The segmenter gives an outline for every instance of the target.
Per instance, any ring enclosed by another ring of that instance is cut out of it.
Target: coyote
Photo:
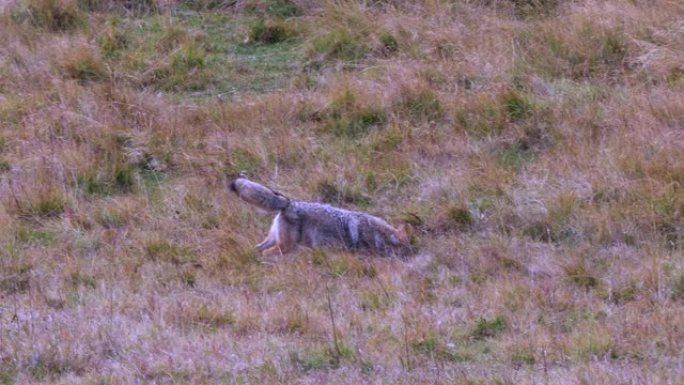
[[[393,257],[404,257],[411,253],[411,248],[404,227],[395,228],[381,218],[366,213],[347,210],[320,203],[292,200],[269,188],[241,176],[230,183],[230,188],[241,199],[267,213],[277,213],[272,223],[267,237],[255,247],[264,255],[286,254],[300,245],[315,249],[328,247]]]

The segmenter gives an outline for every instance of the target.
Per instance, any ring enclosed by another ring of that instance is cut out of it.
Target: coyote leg
[[[279,236],[280,228],[279,224],[280,216],[280,212],[274,219],[269,230],[267,237],[260,243],[255,247],[261,252],[274,246],[279,243]]]
[[[289,252],[294,248],[292,244],[277,244],[274,246],[266,249],[262,251],[262,255],[267,256],[274,256],[287,254]]]
[[[256,245],[256,249],[261,252],[262,252],[267,249],[271,248],[276,245],[277,241],[272,237],[270,235],[260,243]]]

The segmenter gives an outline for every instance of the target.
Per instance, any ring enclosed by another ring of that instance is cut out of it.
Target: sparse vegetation
[[[425,1],[182,0],[15,0],[0,3],[0,384],[194,384],[255,383],[672,384],[683,378],[681,342],[684,338],[684,135],[684,48],[680,32],[684,9],[678,1],[576,0]],[[293,255],[262,257],[254,249],[271,223],[229,193],[225,179],[243,172],[286,195],[367,211],[404,224],[417,254],[402,261],[327,250],[301,250]]]
[[[329,61],[334,61],[338,60],[354,64],[363,58],[368,52],[370,48],[365,36],[359,34],[358,31],[353,31],[344,27],[338,27],[322,35],[317,36],[312,40],[308,55],[314,60]]]
[[[38,28],[44,29],[51,32],[70,32],[85,25],[85,16],[78,7],[76,1],[68,0],[26,0],[22,5],[22,7],[14,9],[14,16],[16,21],[22,22],[26,22]]]
[[[250,41],[257,43],[274,44],[283,42],[293,37],[297,33],[293,27],[281,20],[271,20],[257,19],[252,26],[250,32]]]

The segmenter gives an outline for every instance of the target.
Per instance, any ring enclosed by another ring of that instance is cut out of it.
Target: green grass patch
[[[163,239],[157,239],[146,243],[144,247],[144,253],[147,258],[152,261],[167,262],[177,265],[192,261],[192,257],[190,253],[186,248],[172,244]]]
[[[528,64],[536,71],[551,77],[578,79],[597,78],[619,76],[627,66],[628,44],[629,38],[618,28],[613,29],[589,18],[586,18],[580,22],[570,22],[561,34],[556,27],[556,23],[533,29],[523,29],[519,37],[523,47]]]
[[[66,200],[61,193],[53,192],[40,197],[30,209],[30,214],[45,217],[55,217],[63,213],[66,204]]]
[[[527,18],[549,16],[553,14],[557,8],[560,2],[559,0],[508,0],[513,5],[516,15],[523,18]]]
[[[210,307],[203,303],[194,313],[191,318],[191,322],[203,326],[211,328],[213,330],[219,329],[223,327],[235,325],[237,319],[234,312],[222,309],[218,309]]]
[[[15,95],[14,96],[5,94],[3,99],[0,100],[0,123],[7,125],[15,125],[21,122],[24,117],[28,114],[28,108],[29,102],[28,98]],[[0,153],[7,147],[7,139],[0,134]]]
[[[70,275],[68,280],[69,284],[73,290],[77,290],[82,287],[84,288],[88,288],[95,289],[97,281],[93,276],[85,274],[79,272],[75,272]]]
[[[57,242],[57,235],[55,231],[48,229],[43,229],[35,228],[29,225],[20,225],[16,230],[16,238],[19,242],[27,244],[38,244],[44,246],[54,246]]]
[[[395,36],[388,32],[384,32],[379,35],[379,40],[383,51],[389,54],[394,53],[399,50],[399,45],[398,41]]]
[[[123,227],[126,223],[126,219],[124,218],[122,214],[114,210],[102,208],[95,213],[95,220],[98,224],[107,229],[114,229]]]
[[[119,19],[112,17],[98,43],[110,66],[135,81],[134,85],[157,89],[167,92],[201,97],[214,94],[232,94],[238,92],[264,92],[285,87],[295,74],[291,69],[303,56],[300,45],[294,38],[298,32],[295,22],[257,18],[253,16],[221,12],[198,13],[194,12],[179,12],[171,23],[161,15],[153,15],[138,19]]]
[[[214,12],[223,10],[228,8],[234,5],[233,1],[219,0],[178,0],[177,2],[187,9],[199,12],[210,11]]]
[[[394,301],[394,299],[386,293],[380,293],[376,291],[366,291],[361,293],[360,300],[360,308],[364,311],[370,312],[380,310],[387,309]]]
[[[414,121],[434,121],[443,117],[443,109],[438,94],[430,88],[425,86],[414,88],[405,88],[402,93],[395,107],[396,112]]]
[[[431,331],[424,336],[410,342],[410,346],[414,353],[423,355],[434,360],[445,361],[455,361],[454,353],[452,349],[450,349],[438,335]]]
[[[259,18],[251,26],[249,34],[249,40],[254,43],[273,44],[284,42],[296,36],[297,32],[291,25],[282,20],[277,19],[275,20],[267,20]]]
[[[257,174],[262,167],[262,162],[260,158],[250,150],[243,148],[236,148],[231,151],[228,157],[226,167],[226,174],[231,175],[236,175],[241,172],[245,172],[249,175]]]
[[[528,147],[516,142],[512,144],[504,146],[501,150],[496,153],[496,159],[498,166],[518,173],[522,170],[525,164],[534,159],[534,154]]]
[[[131,43],[128,35],[122,31],[119,31],[114,25],[97,37],[97,42],[100,49],[106,58],[114,58],[127,49]]]
[[[564,269],[566,274],[571,282],[575,285],[582,288],[587,289],[592,289],[598,287],[600,280],[590,271],[592,270],[582,263],[576,263],[568,265]]]
[[[325,179],[319,181],[316,187],[317,196],[319,197],[321,201],[335,205],[347,205],[351,204],[363,207],[369,206],[371,202],[371,198],[367,195],[362,193],[357,189],[349,186],[345,186],[341,188],[329,180]]]
[[[15,22],[22,23],[27,23],[37,28],[43,29],[52,32],[72,32],[87,25],[87,19],[85,14],[80,10],[75,1],[61,0],[24,0],[21,6],[14,9],[12,15]]]
[[[504,317],[499,315],[492,319],[482,318],[478,320],[476,325],[471,333],[471,337],[475,339],[483,339],[488,338],[495,337],[499,335],[505,331],[507,327],[507,322]]]
[[[508,90],[508,91],[500,95],[500,101],[510,121],[516,122],[524,120],[532,116],[536,110],[536,107],[532,99],[527,95],[515,90]]]
[[[357,139],[366,135],[370,129],[372,127],[382,123],[385,121],[385,115],[383,111],[379,109],[368,109],[346,113],[342,115],[332,116],[327,129],[335,134],[336,136]]]
[[[671,293],[670,297],[674,300],[684,300],[684,271],[681,271],[675,275],[670,279]]]
[[[10,294],[18,294],[26,292],[30,287],[31,271],[34,267],[30,264],[19,264],[11,266],[4,267],[4,275],[0,277],[0,291]]]
[[[143,80],[143,84],[147,86],[153,86],[165,91],[179,92],[188,91],[201,91],[206,89],[212,82],[212,74],[205,67],[207,59],[207,54],[203,46],[196,42],[190,41],[177,48],[170,56],[167,62],[162,64],[146,75]]]
[[[522,235],[528,237],[537,242],[556,243],[567,243],[572,244],[573,241],[576,241],[579,235],[566,222],[558,222],[548,218],[541,218],[524,225],[522,228]]]
[[[457,228],[461,230],[465,230],[470,228],[474,224],[474,219],[472,216],[468,207],[464,205],[458,205],[458,204],[450,207],[447,212],[447,217],[450,224]]]
[[[510,360],[514,367],[519,367],[524,365],[528,366],[536,364],[536,359],[533,352],[529,349],[523,348],[519,348],[510,353]]]
[[[290,362],[304,372],[319,370],[338,369],[342,360],[350,360],[354,358],[354,352],[344,344],[340,343],[336,350],[328,346],[314,350],[308,350],[301,352],[292,352],[290,355]]]
[[[0,365],[0,385],[14,385],[18,374],[18,371],[15,364],[11,362],[2,362]]]
[[[83,194],[87,197],[95,197],[106,196],[118,193],[125,193],[132,192],[136,185],[135,178],[135,168],[128,164],[120,162],[111,164],[109,169],[105,169],[95,166],[93,168],[83,171],[77,175],[77,183]]]
[[[11,169],[11,163],[1,158],[0,159],[0,174],[2,173],[9,172]]]
[[[16,212],[20,217],[29,218],[42,218],[44,219],[57,217],[64,212],[66,205],[66,199],[61,191],[53,188],[38,192],[37,194],[17,203]]]
[[[329,107],[322,111],[304,118],[320,121],[320,130],[323,132],[331,133],[338,137],[352,139],[359,139],[365,137],[370,131],[374,127],[385,123],[387,118],[385,113],[376,101],[369,97],[362,95],[357,91],[349,87],[345,87],[342,91],[333,96]]]
[[[498,100],[489,93],[477,93],[479,94],[469,95],[459,100],[454,113],[454,120],[455,128],[459,131],[463,131],[476,137],[485,137],[499,134],[505,129],[507,122],[507,117]]]
[[[60,71],[67,77],[78,80],[82,84],[94,81],[103,80],[108,77],[107,71],[104,63],[96,51],[87,46],[77,46],[70,49],[65,55],[58,59],[57,65]]]
[[[266,6],[265,12],[269,15],[275,17],[287,18],[292,17],[299,16],[302,14],[302,10],[297,6],[296,2],[289,0],[270,0],[266,1],[265,0]]]
[[[323,63],[328,62],[341,61],[353,64],[364,58],[370,52],[370,45],[364,35],[357,32],[353,32],[348,28],[340,26],[321,35],[316,36],[311,40],[307,55],[310,61]]]
[[[639,288],[637,282],[632,280],[623,286],[613,289],[611,298],[614,303],[618,304],[622,304],[633,301],[635,300],[639,292]]]
[[[154,13],[159,12],[161,3],[156,0],[75,0],[81,10],[89,12],[107,12],[121,14],[126,14],[127,16],[142,17]]]

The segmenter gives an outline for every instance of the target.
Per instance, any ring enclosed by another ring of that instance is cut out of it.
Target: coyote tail
[[[239,177],[230,184],[230,189],[240,198],[246,202],[262,210],[270,213],[275,212],[282,211],[290,205],[290,199],[271,189],[242,177]]]

